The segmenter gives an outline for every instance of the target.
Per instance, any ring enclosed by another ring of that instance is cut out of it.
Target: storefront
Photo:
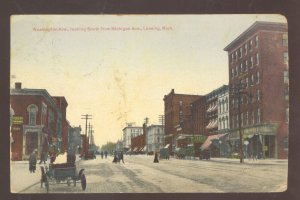
[[[277,153],[278,149],[276,145],[277,143],[276,139],[277,131],[278,127],[276,123],[269,123],[267,124],[262,124],[254,126],[243,128],[241,129],[243,137],[243,146],[245,158],[278,158]],[[232,153],[239,153],[240,145],[239,129],[235,129],[230,132],[229,141],[231,145],[232,149]]]

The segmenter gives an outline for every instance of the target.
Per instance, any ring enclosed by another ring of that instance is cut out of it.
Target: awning
[[[167,144],[164,148],[168,148],[170,145],[171,144]]]
[[[216,119],[211,126],[211,128],[217,128],[218,126],[218,121]]]
[[[211,121],[206,127],[206,129],[210,129],[211,126],[213,122]]]
[[[212,141],[210,140],[218,139],[226,135],[228,133],[223,133],[225,134],[220,134],[212,135],[208,136],[208,137],[205,142],[204,142],[200,148],[202,150],[207,149],[212,143]]]
[[[185,139],[186,137],[181,135],[175,140]]]
[[[134,153],[137,149],[137,148],[136,146],[133,150]]]

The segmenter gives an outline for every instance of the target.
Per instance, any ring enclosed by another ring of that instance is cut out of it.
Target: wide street
[[[169,193],[177,192],[182,193],[186,192],[201,193],[207,192],[211,193],[216,192],[220,193],[227,192],[278,192],[286,190],[287,178],[287,160],[245,160],[245,164],[240,164],[238,159],[230,159],[214,158],[210,161],[198,160],[182,160],[171,158],[168,160],[162,160],[158,163],[153,163],[153,156],[139,155],[130,156],[125,155],[124,159],[125,163],[116,164],[112,162],[113,157],[109,156],[107,159],[103,159],[99,156],[93,160],[81,160],[76,164],[78,169],[84,168],[87,182],[87,186],[85,192],[81,188],[80,182],[75,187],[64,184],[51,183],[49,193],[146,193]],[[46,193],[45,188],[41,188],[39,182],[35,182],[20,193]],[[37,173],[30,176],[40,176],[40,169],[38,168]]]

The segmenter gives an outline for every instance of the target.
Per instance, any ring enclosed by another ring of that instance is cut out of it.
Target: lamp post
[[[222,142],[219,138],[219,149],[220,159],[221,157],[221,146]]]

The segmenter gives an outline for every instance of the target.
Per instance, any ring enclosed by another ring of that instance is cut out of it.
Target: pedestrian
[[[101,151],[101,157],[103,160],[103,151]]]
[[[35,173],[37,160],[37,149],[36,149],[30,154],[29,159],[29,169],[30,173]]]
[[[108,152],[106,151],[104,153],[106,159],[107,157]]]
[[[43,161],[45,165],[46,163],[46,156],[47,158],[46,152],[41,152],[40,159],[39,165],[40,164],[41,164]]]
[[[158,153],[156,152],[155,151],[154,161],[152,162],[157,163],[159,163],[158,157]]]
[[[114,152],[114,156],[113,163],[115,163],[120,162],[118,156],[117,152]]]
[[[123,153],[121,150],[119,157],[119,160],[122,160],[122,163],[125,164],[124,162],[124,158]]]

